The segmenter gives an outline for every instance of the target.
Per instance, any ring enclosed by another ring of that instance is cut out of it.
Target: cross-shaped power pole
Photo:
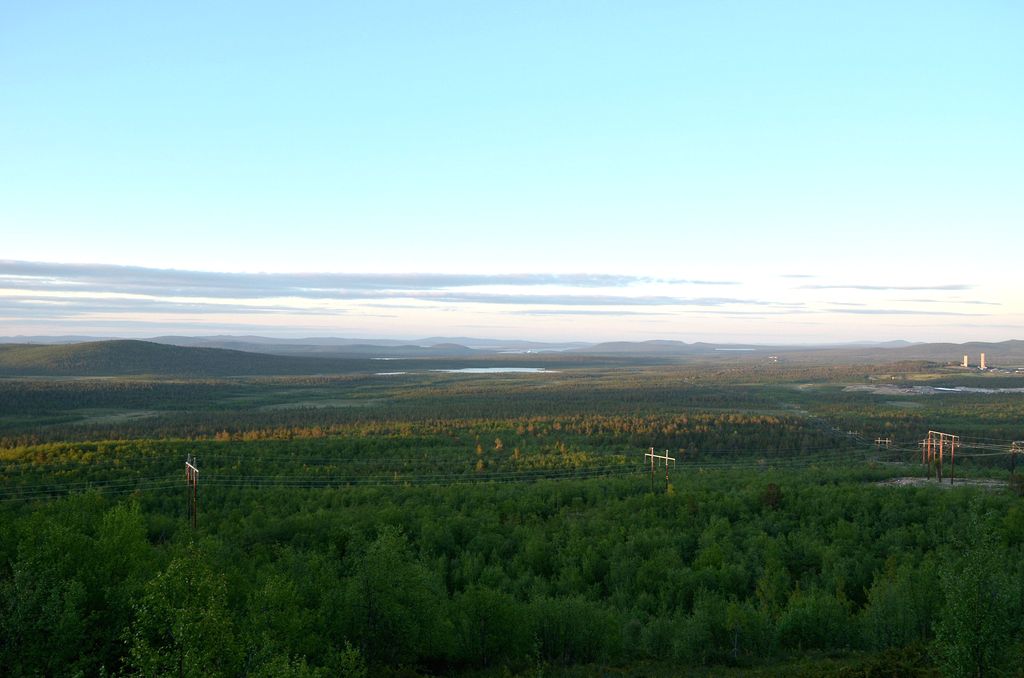
[[[889,449],[892,442],[891,438],[882,438],[880,437],[875,439],[876,449]]]
[[[654,492],[654,479],[656,460],[664,461],[665,469],[665,473],[666,489],[669,482],[669,464],[670,460],[675,465],[675,458],[668,456],[668,452],[666,449],[663,455],[656,454],[653,447],[651,447],[648,453],[645,453],[645,458],[650,458],[651,470],[651,491]]]
[[[185,463],[185,471],[186,483],[190,490],[187,494],[188,498],[188,517],[190,525],[194,530],[197,526],[198,500],[197,492],[199,473],[197,466],[197,460],[189,455]]]

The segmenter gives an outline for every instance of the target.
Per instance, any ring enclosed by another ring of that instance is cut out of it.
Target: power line
[[[337,485],[361,485],[446,484],[496,482],[527,482],[536,480],[598,477],[641,472],[638,465],[623,464],[585,467],[573,469],[525,469],[489,472],[480,476],[463,470],[454,473],[416,474],[385,474],[366,476],[337,475],[313,477],[300,475],[282,476],[237,475],[233,476],[207,475],[207,484],[226,487],[325,487]],[[162,489],[174,486],[175,482],[162,477],[149,478],[84,481],[69,483],[49,483],[27,486],[0,493],[4,500],[25,500],[89,490],[106,491],[113,493],[131,492],[142,489]],[[710,462],[688,462],[686,467],[701,470],[722,470],[780,468],[798,468],[842,460],[851,461],[864,461],[863,457],[839,453],[825,456],[791,459],[739,459]]]
[[[431,457],[446,456],[433,449],[416,456],[389,457],[372,459],[306,458],[297,455],[266,457],[233,453],[217,453],[210,456],[230,461],[255,463],[281,461],[302,465],[305,473],[275,474],[232,473],[222,474],[217,470],[233,470],[230,463],[207,466],[204,476],[207,484],[225,488],[268,488],[272,487],[317,488],[354,485],[367,486],[427,485],[499,482],[518,482],[605,477],[642,472],[643,466],[626,463],[627,453],[612,450],[580,451],[586,461],[594,461],[575,468],[515,468],[473,473],[463,459],[449,457],[441,460]],[[852,431],[846,437],[861,442],[862,449],[852,448],[820,447],[700,450],[700,457],[688,459],[684,464],[689,470],[800,469],[816,465],[871,461],[869,448],[875,443]],[[85,490],[117,494],[142,490],[162,490],[177,484],[163,476],[140,475],[140,477],[62,482],[54,481],[0,489],[0,501],[32,500]],[[436,471],[383,469],[371,474],[333,472],[397,461],[414,465],[433,463]],[[129,468],[130,457],[107,460],[78,460],[61,466],[93,468],[111,465]],[[192,496],[189,507],[191,524],[196,524],[198,467],[193,463],[194,479],[186,474]],[[959,453],[963,457],[993,457],[1011,453],[1004,449],[991,452]],[[890,442],[886,451],[893,455],[910,453],[914,448]],[[825,454],[779,457],[778,455],[799,450],[805,452],[829,451]],[[154,455],[144,460],[153,465],[162,465],[167,461]],[[971,444],[970,449],[1000,449],[992,444]],[[19,463],[23,468],[35,460],[7,460],[9,465]],[[544,453],[541,459],[559,458],[559,453]],[[438,462],[455,466],[445,470],[437,466]],[[322,468],[312,461],[327,462]],[[317,474],[317,470],[328,470],[332,473]],[[665,453],[662,457],[675,461]],[[948,447],[943,443],[941,453]]]
[[[171,481],[152,481],[136,483],[126,486],[104,486],[100,485],[75,488],[69,488],[57,486],[52,486],[48,489],[38,489],[27,492],[0,492],[0,501],[28,501],[36,499],[45,499],[66,496],[77,492],[96,491],[105,494],[123,494],[143,490],[149,490],[168,489],[179,486],[179,480]]]

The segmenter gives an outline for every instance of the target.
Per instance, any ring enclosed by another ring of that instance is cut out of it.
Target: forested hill
[[[197,376],[225,376],[315,374],[350,371],[354,366],[350,360],[279,356],[224,349],[175,346],[135,340],[113,340],[63,345],[0,344],[0,376],[121,376],[136,375]]]

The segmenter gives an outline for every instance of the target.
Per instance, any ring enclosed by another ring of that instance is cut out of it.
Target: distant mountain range
[[[280,355],[313,356],[347,356],[384,355],[390,357],[452,356],[471,355],[477,352],[491,353],[541,351],[561,351],[589,346],[583,342],[552,343],[517,340],[502,340],[461,337],[432,337],[415,340],[373,339],[334,337],[276,338],[242,335],[186,336],[169,335],[143,339],[139,341],[190,347],[220,348]],[[52,345],[102,341],[116,339],[111,337],[53,336],[13,336],[0,338],[0,343]]]
[[[377,355],[384,349],[392,349],[394,353],[406,355],[467,355],[472,352],[485,353],[564,351],[590,354],[691,355],[726,350],[777,350],[778,346],[759,344],[721,344],[701,342],[692,343],[670,340],[628,341],[598,343],[588,342],[544,342],[510,339],[493,339],[466,337],[432,337],[410,340],[333,337],[279,338],[250,335],[229,335],[197,336],[165,335],[137,340],[177,346],[219,348],[283,355]],[[0,344],[36,344],[53,345],[116,340],[122,337],[60,336],[41,336],[0,336]],[[784,350],[818,350],[844,348],[895,348],[921,345],[901,340],[881,342],[854,342],[831,344],[784,346]]]
[[[386,340],[380,343],[342,339],[327,339],[325,344],[311,339],[285,340],[274,340],[258,337],[158,337],[148,341],[162,344],[187,347],[217,348],[284,356],[327,357],[464,357],[475,355],[477,350],[454,343],[440,343],[425,345],[417,343],[406,343]]]
[[[907,342],[821,346],[775,346],[698,343],[659,340],[640,342],[613,342],[590,345],[492,341],[490,348],[481,340],[461,338],[475,348],[443,338],[433,338],[414,343],[398,342],[381,343],[337,338],[284,340],[259,337],[216,337],[161,337],[151,340],[58,341],[60,337],[14,338],[22,341],[0,344],[0,376],[124,376],[131,375],[220,376],[329,374],[372,371],[380,367],[376,360],[412,361],[420,369],[428,358],[432,367],[440,361],[475,364],[492,360],[531,360],[546,362],[555,359],[582,366],[602,357],[614,360],[688,361],[766,360],[772,355],[776,361],[813,364],[832,363],[884,363],[911,360],[925,360],[940,363],[959,363],[965,353],[976,366],[983,351],[990,367],[1024,367],[1024,341],[915,344]]]
[[[701,342],[689,344],[684,342],[668,340],[650,340],[639,342],[632,342],[626,341],[601,343],[570,350],[574,352],[595,355],[627,355],[650,356],[678,356],[711,355],[722,350],[731,351],[753,351],[762,348],[749,345],[718,345]]]

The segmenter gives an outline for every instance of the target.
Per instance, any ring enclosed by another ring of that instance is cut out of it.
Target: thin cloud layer
[[[398,292],[412,293],[471,287],[529,287],[550,286],[574,288],[626,288],[634,285],[661,281],[648,277],[602,274],[451,274],[429,273],[394,274],[298,273],[227,273],[95,264],[63,264],[1,260],[0,265],[0,288],[42,291],[71,291],[233,299],[283,297],[314,299],[355,299],[392,297]],[[670,284],[709,285],[735,285],[734,281],[718,281],[673,279]]]
[[[336,315],[344,315],[350,312],[346,309],[324,308],[306,308],[280,305],[224,303],[176,302],[157,299],[90,298],[69,300],[55,300],[51,297],[26,299],[0,297],[0,317],[39,318],[73,318],[86,315],[153,313],[178,314],[239,314]]]
[[[466,294],[425,295],[416,297],[434,301],[511,305],[586,306],[679,306],[714,307],[733,304],[776,305],[775,302],[736,298],[710,297],[691,298],[666,296],[575,295],[569,294],[532,295],[511,294]]]
[[[813,289],[817,290],[842,289],[872,291],[928,291],[932,290],[943,291],[959,291],[972,289],[974,285],[962,284],[928,285],[876,285],[854,284],[809,284],[800,286],[800,289]]]
[[[470,306],[499,308],[513,306],[590,309],[605,307],[714,307],[738,305],[776,305],[767,301],[727,297],[700,297],[642,294],[641,286],[732,285],[736,282],[674,278],[670,281],[648,277],[600,274],[472,274],[226,273],[93,264],[62,264],[0,260],[0,317],[25,320],[94,318],[117,315],[197,315],[340,316],[383,317],[366,311],[370,308],[406,309],[423,312],[449,311]],[[549,311],[545,314],[595,314],[599,311]]]
[[[0,320],[12,333],[31,334],[52,328],[68,334],[117,331],[126,334],[158,333],[160,327],[195,333],[245,328],[249,333],[273,329],[286,334],[305,326],[318,332],[373,333],[383,336],[428,333],[465,326],[466,319],[486,319],[484,327],[499,332],[502,319],[512,316],[523,319],[522,334],[554,325],[560,317],[590,337],[595,332],[611,337],[627,326],[613,319],[634,317],[650,331],[677,333],[685,326],[720,327],[733,332],[788,332],[791,325],[815,316],[832,317],[836,326],[905,327],[899,316],[919,318],[921,326],[943,324],[945,316],[982,317],[990,314],[962,312],[997,303],[942,294],[974,288],[967,284],[891,285],[750,283],[714,279],[586,273],[471,274],[423,273],[231,273],[92,264],[67,264],[0,260]],[[737,286],[731,295],[699,295],[700,286]],[[804,290],[848,290],[826,301]],[[878,295],[892,290],[932,291],[936,294]],[[789,273],[782,278],[813,277]]]
[[[985,316],[989,314],[973,313],[967,313],[943,311],[921,310],[891,309],[858,309],[849,308],[845,309],[834,309],[830,311],[831,313],[844,314],[871,315],[907,315],[930,316]]]
[[[939,303],[951,303],[969,305],[978,305],[999,306],[1003,305],[997,302],[974,300],[950,299],[927,299],[918,298],[914,299],[900,299],[895,301],[903,303],[924,303],[928,304]]]
[[[600,316],[615,317],[638,316],[664,316],[673,314],[657,311],[602,310],[554,309],[536,309],[513,312],[518,315],[544,317],[547,316],[553,317],[562,316]]]

